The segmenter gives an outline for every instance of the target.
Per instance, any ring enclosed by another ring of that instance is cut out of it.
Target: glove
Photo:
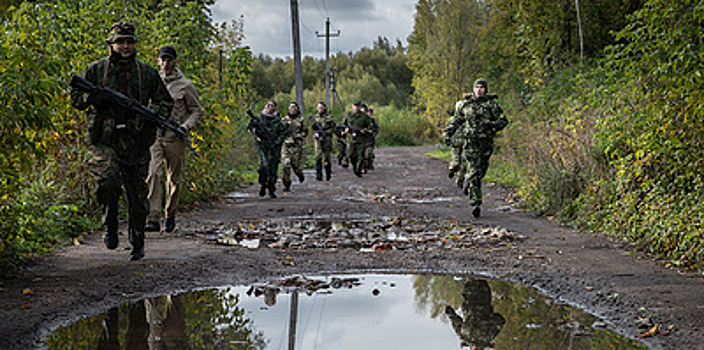
[[[93,106],[98,109],[102,109],[106,107],[109,103],[109,98],[100,93],[95,92],[90,94],[89,94],[86,100],[88,104]]]

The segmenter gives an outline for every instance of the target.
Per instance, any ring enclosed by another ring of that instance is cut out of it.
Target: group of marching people
[[[260,163],[258,178],[260,186],[259,195],[263,197],[268,194],[270,198],[276,198],[276,187],[278,169],[281,162],[283,191],[287,192],[291,190],[292,181],[291,174],[295,174],[301,183],[305,181],[303,170],[305,158],[304,143],[310,130],[297,102],[293,101],[289,103],[287,115],[280,118],[275,100],[268,100],[260,114],[251,114],[247,129],[255,136]],[[310,128],[314,133],[315,164],[316,180],[320,181],[325,180],[330,181],[332,174],[333,137],[337,138],[338,150],[338,164],[344,168],[352,166],[354,174],[360,178],[368,171],[374,169],[374,153],[375,139],[379,129],[378,121],[373,115],[373,110],[357,100],[352,107],[352,111],[345,113],[340,123],[336,123],[324,102],[319,102],[316,107],[316,114],[309,116]]]

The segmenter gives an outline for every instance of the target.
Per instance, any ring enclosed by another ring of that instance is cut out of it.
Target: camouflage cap
[[[116,40],[124,38],[130,38],[136,42],[137,40],[135,36],[135,28],[131,23],[121,22],[114,23],[111,27],[109,36],[106,40],[107,43],[110,44],[114,43]]]

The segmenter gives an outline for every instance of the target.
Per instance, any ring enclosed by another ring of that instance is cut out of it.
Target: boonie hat
[[[137,40],[135,36],[135,28],[131,23],[121,22],[114,23],[111,27],[109,36],[106,40],[107,44],[112,44],[117,40],[125,38],[129,38],[136,42]]]

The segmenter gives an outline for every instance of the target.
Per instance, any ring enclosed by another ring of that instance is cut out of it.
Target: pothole
[[[366,274],[304,277],[297,276],[244,286],[228,286],[131,301],[100,314],[82,319],[71,325],[57,329],[45,340],[49,349],[118,349],[163,348],[186,349],[384,349],[516,349],[523,348],[546,349],[646,349],[642,344],[610,330],[597,318],[574,307],[560,303],[539,293],[536,289],[510,282],[477,278],[434,275],[403,275]]]

